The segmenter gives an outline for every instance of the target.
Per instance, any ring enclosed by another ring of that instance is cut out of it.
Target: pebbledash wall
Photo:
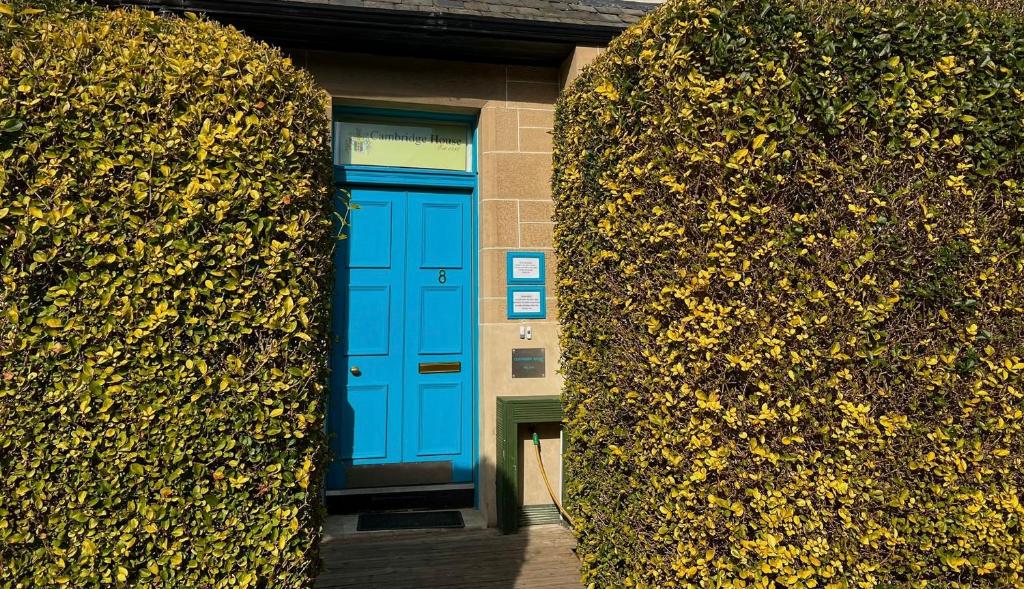
[[[478,427],[478,501],[490,525],[495,525],[496,400],[497,396],[558,395],[563,384],[557,370],[559,347],[552,238],[551,161],[554,103],[563,87],[602,50],[596,47],[577,47],[560,67],[521,66],[313,51],[289,51],[297,65],[306,68],[333,97],[334,106],[362,106],[477,115],[478,207],[478,332],[479,338]],[[547,318],[536,320],[509,320],[506,305],[506,253],[512,250],[542,251],[546,256]],[[520,432],[522,452],[522,505],[550,503],[537,467],[527,432]],[[512,349],[526,347],[545,348],[548,367],[544,378],[512,379],[510,364]],[[543,459],[553,482],[561,480],[559,427],[548,425],[537,428],[542,440]],[[532,341],[520,338],[520,325],[532,328]]]

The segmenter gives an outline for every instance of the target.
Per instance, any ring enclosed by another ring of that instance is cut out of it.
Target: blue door
[[[328,489],[343,489],[346,468],[350,466],[422,462],[451,463],[453,483],[473,480],[473,327],[472,200],[470,191],[368,187],[352,187],[349,238],[341,242],[335,256],[334,343],[331,359],[331,399],[329,425],[334,458],[328,476]]]

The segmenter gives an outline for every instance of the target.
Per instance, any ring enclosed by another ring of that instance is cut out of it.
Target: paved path
[[[502,536],[495,529],[393,533],[360,534],[331,540],[320,546],[324,567],[314,586],[323,589],[359,588],[365,589],[581,589],[578,570],[579,564],[572,550],[575,544],[570,532],[557,524],[524,528],[514,535]]]

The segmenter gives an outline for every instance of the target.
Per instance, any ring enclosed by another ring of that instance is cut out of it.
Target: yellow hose
[[[554,490],[551,484],[545,468],[543,462],[540,450],[539,436],[534,431],[533,436],[534,448],[536,457],[542,477],[550,497],[570,527],[574,526],[572,519],[563,507]]]

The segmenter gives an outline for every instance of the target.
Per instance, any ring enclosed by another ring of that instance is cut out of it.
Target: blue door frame
[[[406,206],[395,199],[402,195],[407,199],[427,198],[434,199],[432,206],[439,205],[437,200],[446,194],[464,193],[469,199],[469,289],[469,355],[472,367],[468,374],[469,418],[464,421],[470,428],[469,438],[471,463],[469,476],[479,498],[478,471],[479,442],[478,359],[478,246],[476,118],[472,116],[346,107],[334,107],[334,120],[360,115],[398,119],[404,118],[465,123],[472,129],[471,171],[456,171],[375,166],[336,165],[334,169],[335,184],[343,191],[353,193],[371,191],[376,204]],[[345,461],[338,455],[338,435],[357,435],[353,424],[345,424],[340,429],[352,426],[353,432],[330,431],[333,458],[328,472],[327,491],[339,490],[344,487],[344,469],[347,464],[395,462],[373,458],[386,455],[394,456],[395,448],[369,446],[361,449],[365,458],[361,459],[352,452],[352,459]],[[344,394],[340,379],[332,374],[329,411],[335,411]],[[332,371],[345,370],[349,367],[341,365],[343,350],[331,349]],[[406,367],[374,366],[374,359],[367,359],[373,369],[410,374],[409,378],[416,378]],[[447,385],[426,383],[425,387],[440,391]],[[464,480],[466,473],[456,470],[452,477]],[[394,440],[406,432],[391,432],[390,439]],[[429,450],[424,457],[410,460],[430,460]],[[338,318],[347,323],[354,318]],[[349,387],[349,395],[359,395]],[[329,421],[342,423],[332,417]],[[340,339],[332,338],[335,343],[340,343]],[[347,246],[341,243],[339,250]]]

